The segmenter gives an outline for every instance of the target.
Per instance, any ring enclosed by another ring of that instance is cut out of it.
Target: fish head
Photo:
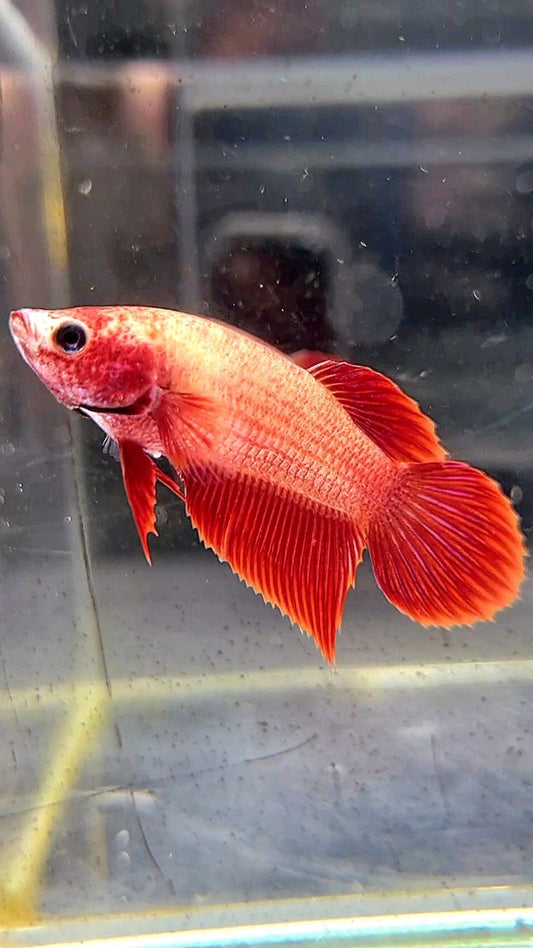
[[[140,414],[149,404],[156,377],[155,354],[153,335],[155,330],[134,314],[131,307],[82,307],[60,310],[22,309],[11,312],[9,323],[11,334],[20,354],[60,403],[70,409],[90,409],[97,412],[100,408],[123,413]]]

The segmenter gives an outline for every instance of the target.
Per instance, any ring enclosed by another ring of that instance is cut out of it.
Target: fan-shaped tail
[[[514,602],[524,577],[526,549],[515,511],[497,483],[483,473],[462,462],[449,461],[412,464],[398,471],[398,477],[388,503],[381,507],[370,527],[368,545],[377,581],[386,596],[398,609],[424,625],[449,626],[491,619],[495,613]]]

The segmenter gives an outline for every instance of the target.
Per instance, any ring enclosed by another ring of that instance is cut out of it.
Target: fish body
[[[159,360],[153,365],[151,412],[140,417],[92,412],[92,417],[117,443],[132,437],[150,452],[168,455],[182,474],[192,467],[223,467],[274,483],[357,518],[364,517],[379,480],[385,481],[390,474],[390,461],[362,431],[355,426],[332,393],[292,360],[258,340],[221,322],[188,315],[156,310],[147,314],[138,332],[149,340],[165,340]],[[162,437],[158,412],[174,424],[170,439]],[[360,477],[360,470],[372,468],[373,478]],[[168,354],[180,353],[174,362]],[[185,398],[189,392],[198,397]]]
[[[332,662],[346,594],[355,581],[356,568],[368,546],[379,586],[399,609],[424,624],[452,625],[486,619],[515,599],[524,574],[525,547],[515,512],[495,482],[469,465],[447,460],[432,422],[392,381],[368,368],[305,353],[293,360],[254,337],[215,320],[156,308],[113,306],[51,311],[25,309],[10,314],[11,331],[20,353],[61,403],[89,415],[118,444],[125,485],[145,554],[150,559],[146,536],[155,531],[154,504],[158,480],[182,497],[201,538],[252,587],[314,637],[326,658]],[[176,472],[176,481],[161,471],[152,458],[165,454]]]

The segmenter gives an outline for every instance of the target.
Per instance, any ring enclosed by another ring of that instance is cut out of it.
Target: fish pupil
[[[82,325],[75,323],[66,323],[59,327],[55,334],[55,342],[65,353],[76,353],[83,349],[87,341],[87,337],[86,332]]]

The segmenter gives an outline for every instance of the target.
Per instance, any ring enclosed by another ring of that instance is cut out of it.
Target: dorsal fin
[[[312,366],[307,370],[333,393],[359,428],[392,459],[403,462],[442,461],[446,454],[437,436],[433,421],[422,412],[416,401],[409,397],[390,379],[366,366],[356,366],[346,362],[328,360]]]
[[[312,350],[302,349],[290,354],[290,359],[299,366],[307,370],[317,365],[326,361],[337,362],[344,362],[342,358],[333,354],[327,354],[317,350]]]

